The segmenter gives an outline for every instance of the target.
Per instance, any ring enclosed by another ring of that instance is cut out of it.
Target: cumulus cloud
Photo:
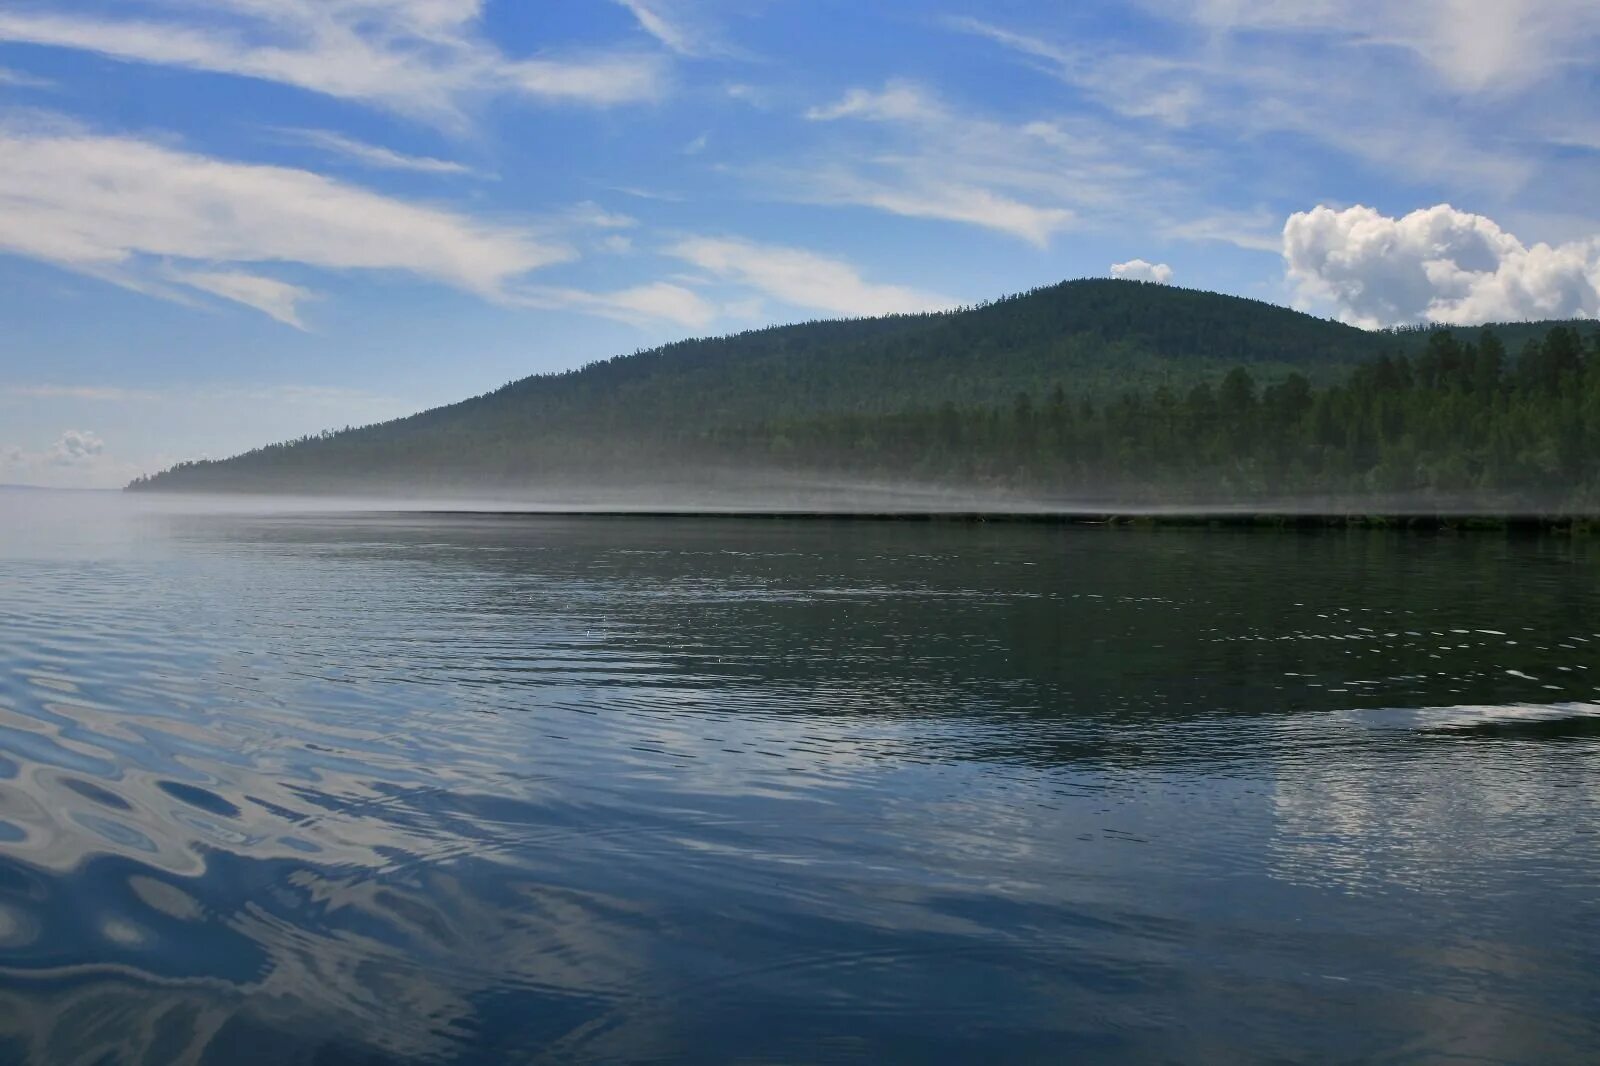
[[[666,250],[670,254],[718,277],[750,287],[791,305],[843,316],[863,316],[943,310],[954,305],[948,298],[907,287],[868,283],[851,264],[804,250],[728,238],[695,237],[684,240]]]
[[[1112,264],[1109,269],[1114,277],[1130,280],[1169,284],[1173,275],[1173,269],[1166,263],[1151,263],[1141,258],[1136,258],[1125,262]]]
[[[50,449],[50,454],[55,462],[66,465],[79,464],[89,462],[102,454],[105,448],[104,442],[94,431],[69,429],[64,431]]]
[[[1290,215],[1283,230],[1283,252],[1289,278],[1304,305],[1330,307],[1342,320],[1368,328],[1409,323],[1457,323],[1600,316],[1600,239],[1593,238],[1556,245],[1537,243],[1529,246],[1488,218],[1442,204],[1394,219],[1364,205],[1338,210],[1324,206]]]
[[[419,409],[418,398],[318,383],[264,383],[212,381],[148,388],[99,383],[0,384],[0,482],[74,488],[113,488],[181,460],[235,454],[266,441],[288,439],[331,426],[368,424],[392,419]],[[96,428],[61,431],[60,425]]]
[[[440,282],[495,300],[505,299],[508,284],[537,268],[571,258],[571,250],[539,241],[519,229],[482,222],[458,213],[389,197],[304,170],[230,162],[128,137],[100,136],[71,129],[0,127],[0,248],[166,296],[171,281],[243,303],[294,324],[296,304],[310,293],[239,268],[244,264],[291,263],[332,270],[375,270],[399,272]]]
[[[507,94],[606,106],[659,97],[665,86],[664,68],[656,57],[618,53],[512,58],[478,33],[482,0],[168,0],[158,3],[118,5],[126,13],[112,19],[87,4],[63,4],[64,10],[23,9],[0,12],[0,40],[86,51],[121,60],[262,79],[448,124],[460,124],[463,104],[472,96]]]

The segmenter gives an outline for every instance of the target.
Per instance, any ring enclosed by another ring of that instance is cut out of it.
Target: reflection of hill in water
[[[1146,1059],[1182,1057],[1174,1038],[1139,1027],[1174,1004],[1241,1003],[1322,1004],[1295,985],[1308,957],[1348,958],[1351,943],[1387,945],[1410,911],[1343,911],[1337,941],[1297,941],[1288,959],[1264,955],[1255,915],[1326,914],[1361,894],[1417,893],[1494,934],[1477,958],[1554,975],[1477,1010],[1500,1020],[1532,998],[1567,1020],[1568,1036],[1499,1037],[1507,1051],[1583,1045],[1563,990],[1593,989],[1543,938],[1485,913],[1535,871],[1577,893],[1595,854],[1572,835],[1600,806],[1589,744],[1476,743],[1470,701],[1571,718],[1590,699],[1595,547],[1564,539],[838,524],[234,516],[160,519],[142,548],[108,560],[6,562],[10,642],[0,651],[0,1058],[90,1062],[131,1047],[155,1061],[425,1061],[548,1044],[560,1055],[628,1060],[710,1049],[767,1061],[801,1059],[820,1025],[859,1025],[863,1046],[939,1053],[926,1012],[939,1003],[977,1056],[997,1031],[1040,1033],[1056,1050],[1083,1036],[1061,1019],[1097,1018]],[[1403,1031],[1414,1016],[1380,989],[1364,1018]],[[1251,899],[1244,918],[1196,887],[1224,878]],[[1210,1030],[1217,1059],[1238,1058],[1239,1033]],[[1549,937],[1584,929],[1580,905]],[[784,1018],[754,1035],[732,1023]]]
[[[710,520],[635,522],[622,519],[365,517],[351,520],[249,521],[191,531],[232,551],[404,580],[414,571],[413,596],[394,605],[396,629],[449,642],[460,638],[456,620],[471,620],[490,655],[477,663],[478,699],[508,708],[563,695],[624,710],[636,696],[702,715],[936,722],[954,757],[988,754],[1041,762],[1191,760],[1204,748],[1205,719],[1364,707],[1539,702],[1591,697],[1600,681],[1584,668],[1597,637],[1590,593],[1600,554],[1588,541],[1536,536],[1090,529]]]

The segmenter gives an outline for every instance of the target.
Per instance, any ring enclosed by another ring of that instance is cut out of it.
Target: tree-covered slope
[[[1336,384],[1356,366],[1383,355],[1422,350],[1429,332],[1372,333],[1266,303],[1172,287],[1111,280],[1079,280],[944,314],[814,322],[672,344],[563,373],[529,377],[482,396],[387,423],[273,445],[227,460],[182,464],[134,487],[179,491],[411,491],[433,493],[647,482],[697,469],[737,467],[749,457],[742,429],[850,417],[891,423],[893,415],[952,407],[968,412],[1011,407],[1017,397],[1070,396],[1074,403],[1101,403],[1127,394],[1182,393],[1240,366],[1265,385],[1299,373],[1312,385]]]
[[[1107,501],[1123,506],[1262,504],[1275,509],[1335,501],[1381,512],[1424,510],[1600,515],[1600,329],[1590,322],[1582,329],[1557,324],[1510,355],[1497,329],[1427,331],[1420,351],[1362,363],[1341,382],[1318,389],[1298,373],[1262,389],[1243,367],[1182,394],[1163,386],[1149,392],[1128,392],[1106,403],[1073,402],[1061,389],[1041,399],[1020,392],[1008,406],[922,409],[881,415],[849,414],[741,426],[723,433],[720,451],[742,455],[753,468],[805,470],[815,479],[953,486],[1039,501]]]

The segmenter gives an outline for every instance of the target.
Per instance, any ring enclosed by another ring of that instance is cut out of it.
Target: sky
[[[1572,0],[879,0],[0,0],[0,482],[107,488],[183,459],[223,456],[278,439],[392,417],[674,339],[808,319],[951,308],[1079,276],[1118,276],[1251,296],[1364,326],[1600,315],[1600,3]]]

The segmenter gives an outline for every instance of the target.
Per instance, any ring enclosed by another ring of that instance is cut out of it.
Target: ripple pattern
[[[1022,1061],[1352,1060],[1582,1062],[1600,1037],[1600,545],[1555,538],[734,521],[593,520],[267,511],[112,499],[16,501],[0,495],[0,1060],[35,1063]]]

